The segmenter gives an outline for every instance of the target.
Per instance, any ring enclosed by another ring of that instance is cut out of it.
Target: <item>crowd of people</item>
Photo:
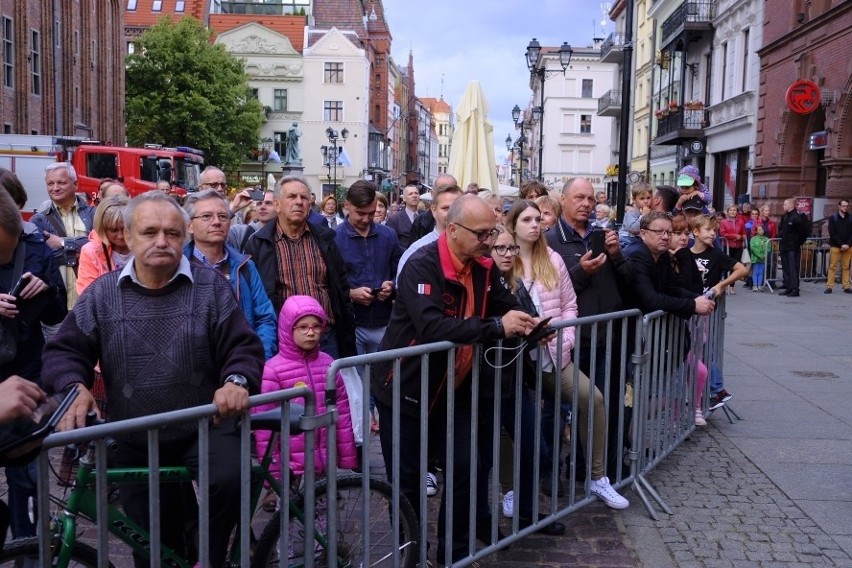
[[[246,188],[229,197],[226,173],[212,166],[202,171],[199,191],[177,200],[167,184],[132,198],[118,181],[104,179],[93,207],[77,194],[76,172],[68,162],[49,165],[44,177],[50,198],[28,223],[19,214],[27,193],[13,173],[0,169],[0,291],[0,317],[6,341],[11,336],[18,349],[0,370],[4,420],[27,418],[48,393],[80,390],[60,425],[63,430],[84,427],[89,411],[115,421],[214,402],[219,413],[210,426],[210,556],[219,567],[238,514],[239,436],[233,421],[248,408],[249,394],[281,390],[304,381],[317,391],[322,405],[326,371],[334,359],[444,340],[460,343],[451,369],[446,354],[432,355],[426,400],[421,400],[421,358],[405,356],[400,362],[400,400],[393,400],[393,365],[380,366],[373,374],[371,412],[389,477],[418,511],[422,486],[430,496],[442,491],[437,553],[439,563],[467,556],[468,499],[476,499],[476,538],[491,542],[487,482],[494,466],[491,441],[493,413],[472,411],[473,400],[493,404],[495,368],[486,360],[474,361],[473,343],[518,342],[545,317],[556,321],[609,314],[627,308],[668,311],[686,319],[711,314],[716,300],[741,280],[759,292],[773,256],[769,239],[778,237],[787,295],[799,295],[796,251],[804,240],[806,223],[789,199],[779,224],[769,217],[769,208],[729,207],[722,220],[710,213],[710,196],[695,166],[680,171],[676,187],[633,184],[631,207],[617,227],[606,195],[581,178],[570,179],[557,195],[538,182],[527,183],[512,201],[472,184],[463,190],[452,176],[441,174],[426,195],[415,184],[401,188],[401,203],[391,204],[370,180],[355,181],[342,198],[329,194],[318,204],[305,179],[284,176],[259,199]],[[516,363],[529,375],[533,356],[540,358],[544,395],[570,405],[577,385],[580,454],[590,461],[588,491],[616,510],[630,503],[614,489],[609,476],[620,478],[619,383],[618,345],[606,345],[606,335],[581,334],[577,351],[573,328],[567,328]],[[516,504],[521,528],[540,522],[532,518],[536,437],[533,392],[524,384],[517,402],[514,384],[502,389],[500,425],[514,437],[514,404],[521,404],[519,496],[506,491],[502,512],[512,517]],[[191,485],[172,484],[160,490],[164,544],[190,558],[197,554],[190,518],[196,503]],[[455,435],[452,535],[445,528],[446,485],[437,483],[448,420],[461,434],[471,430],[474,415],[479,419],[478,478],[470,487],[471,437]],[[35,496],[35,468],[32,464],[7,468],[13,538],[36,534],[27,506]],[[161,465],[185,465],[197,473],[199,458],[194,426],[168,428],[160,433]],[[721,407],[729,398],[720,371],[699,361],[693,404],[697,426],[706,424],[701,409]],[[357,468],[361,449],[354,435],[346,388],[338,376],[338,468]],[[830,223],[833,266],[843,262],[843,290],[848,293],[851,235],[847,202]],[[147,439],[143,433],[123,436],[115,463],[128,466],[147,463]],[[147,490],[120,489],[124,510],[145,527],[148,523]],[[295,475],[303,473],[305,444],[294,439],[289,464]],[[429,472],[419,474],[420,428],[428,429]],[[559,463],[560,479],[546,479],[541,490],[561,492],[572,471]],[[539,531],[556,537],[566,531],[560,522],[539,525]],[[392,410],[400,409],[399,446],[393,446]],[[327,469],[326,447],[319,443],[315,462],[320,473]],[[471,391],[474,366],[482,367],[478,397]],[[399,456],[399,479],[393,479],[393,455]],[[711,399],[701,401],[709,375]],[[420,409],[428,408],[428,423],[420,424]],[[451,409],[445,401],[449,388],[456,397]],[[504,368],[498,376],[514,379],[516,373]],[[558,447],[547,459],[559,461]],[[448,542],[453,558],[443,558]],[[274,495],[264,505],[276,507]]]

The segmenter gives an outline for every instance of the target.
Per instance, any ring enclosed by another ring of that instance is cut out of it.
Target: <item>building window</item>
[[[742,33],[743,42],[742,47],[742,66],[741,87],[741,91],[745,92],[748,86],[749,62],[749,29],[745,29]]]
[[[161,12],[162,10],[162,0],[154,0],[153,2],[152,11],[157,12]]]
[[[127,55],[131,55],[135,53],[135,43],[133,42],[128,42],[127,45]]]
[[[40,37],[40,32],[36,30],[32,30],[31,35],[31,56],[32,94],[35,95],[41,95],[41,61],[40,56],[41,52]]]
[[[591,115],[581,114],[580,117],[580,134],[591,134],[591,119],[592,121]]]
[[[324,101],[324,120],[328,122],[339,122],[343,120],[343,101]]]
[[[727,73],[728,57],[727,50],[728,46],[727,41],[721,45],[721,64],[720,69],[722,74],[721,79],[720,101],[724,101],[726,99],[726,95],[727,83],[726,85]]]
[[[274,145],[274,149],[277,154],[283,159],[286,154],[286,144],[287,132],[274,132],[273,137]]]
[[[593,79],[582,79],[582,87],[581,98],[593,98]]]
[[[13,22],[11,18],[3,17],[3,35],[4,57],[4,86],[11,88],[14,86],[14,49]]]
[[[324,83],[343,83],[343,62],[326,62],[324,65]]]
[[[135,11],[137,8],[137,0],[128,0],[127,5],[127,10],[130,11]]]
[[[181,13],[185,11],[185,0],[177,0],[175,10],[176,12]]]
[[[282,112],[287,111],[287,89],[275,89],[274,92],[273,106],[273,110],[277,112]]]

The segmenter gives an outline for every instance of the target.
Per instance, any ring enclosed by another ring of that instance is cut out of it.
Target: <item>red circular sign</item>
[[[788,107],[791,111],[801,115],[812,113],[819,107],[821,100],[821,92],[818,86],[814,82],[805,80],[798,80],[791,85],[787,90],[785,99]]]

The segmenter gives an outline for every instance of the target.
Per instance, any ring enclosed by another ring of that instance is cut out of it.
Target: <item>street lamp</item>
[[[521,132],[515,144],[519,150],[518,173],[518,187],[523,186],[523,170],[524,160],[523,151],[526,140],[525,133],[524,119],[521,115],[521,111],[517,104],[512,109],[511,113],[515,127]]]
[[[542,166],[543,152],[543,131],[544,93],[545,81],[547,76],[560,72],[557,70],[548,70],[543,66],[539,66],[542,60],[541,51],[542,48],[536,38],[533,38],[527,47],[526,54],[526,61],[532,77],[538,77],[540,84],[540,104],[538,108],[538,113],[536,116],[536,108],[533,109],[533,115],[539,125],[538,171],[538,180],[543,182],[543,170]],[[564,42],[558,51],[560,64],[562,69],[563,76],[570,64],[573,53],[573,50],[567,42]]]
[[[270,150],[271,150],[273,141],[272,138],[267,137],[262,139],[260,144],[261,148],[261,152],[260,156],[262,161],[262,170],[260,182],[259,186],[264,186],[266,182],[265,165],[269,160]]]
[[[349,131],[344,127],[340,133],[336,130],[328,127],[325,132],[329,145],[325,145],[321,146],[321,150],[324,162],[328,169],[328,178],[333,180],[332,185],[336,197],[337,190],[337,174],[336,170],[339,156],[343,149],[342,146],[338,146],[338,142],[341,138],[345,142],[348,137]]]

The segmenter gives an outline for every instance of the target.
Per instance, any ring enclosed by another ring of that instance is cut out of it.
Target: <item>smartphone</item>
[[[553,332],[552,328],[547,327],[552,318],[553,317],[548,317],[539,321],[539,322],[529,333],[524,336],[524,338],[528,344],[534,344]]]
[[[370,290],[370,295],[375,296],[379,296],[377,295],[381,292],[381,288],[374,288]]]
[[[251,200],[256,201],[264,201],[264,192],[261,188],[256,188],[249,191],[249,196]]]
[[[21,277],[9,293],[11,295],[17,298],[25,287],[30,281],[30,275],[21,276]]]
[[[594,229],[591,234],[590,241],[590,249],[594,259],[605,252],[605,240],[606,234],[603,229]]]

